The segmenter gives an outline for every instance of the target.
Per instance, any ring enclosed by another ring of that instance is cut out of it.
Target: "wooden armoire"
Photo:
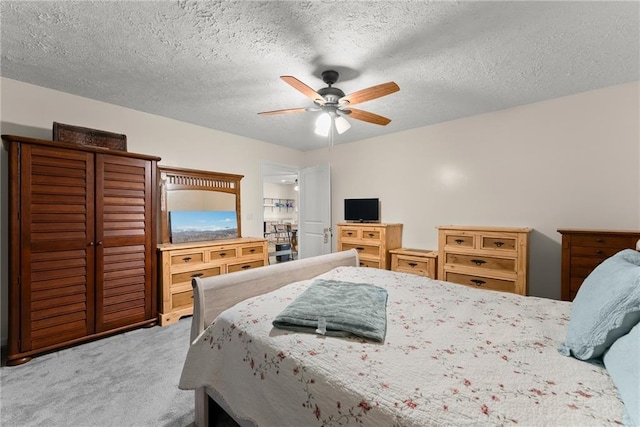
[[[156,267],[156,174],[158,157],[87,146],[7,135],[3,135],[4,146],[9,153],[9,326],[7,365],[16,365],[27,362],[32,356],[136,327],[155,325],[157,320]]]

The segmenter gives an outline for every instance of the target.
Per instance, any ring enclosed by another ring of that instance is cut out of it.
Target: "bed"
[[[629,397],[637,399],[638,381],[629,375],[629,356],[637,365],[639,335],[640,305],[637,301],[622,309],[619,301],[608,302],[624,312],[624,328],[615,322],[616,336],[607,335],[615,344],[600,349],[606,357],[571,358],[576,345],[568,339],[573,330],[590,327],[590,321],[578,321],[574,303],[477,289],[403,273],[359,267],[357,251],[352,250],[221,276],[194,280],[194,313],[190,345],[180,381],[180,389],[195,390],[196,426],[209,425],[209,397],[243,426],[333,426],[351,424],[374,426],[481,425],[633,425],[637,408],[629,406]],[[382,343],[354,336],[340,338],[278,329],[272,323],[277,316],[318,280],[369,284],[386,290],[386,335]],[[628,285],[640,290],[640,252],[634,269],[628,269],[639,280]],[[623,399],[613,371],[629,383]],[[558,347],[574,345],[562,355]]]

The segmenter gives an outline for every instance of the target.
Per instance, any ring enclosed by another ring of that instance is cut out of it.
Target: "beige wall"
[[[537,296],[559,298],[560,236],[555,230],[565,227],[640,229],[640,82],[632,83],[370,139],[305,153],[173,120],[1,78],[0,132],[50,139],[52,122],[56,121],[127,134],[129,151],[158,155],[163,158],[161,164],[242,174],[243,235],[256,237],[262,233],[262,201],[261,160],[291,165],[313,165],[330,162],[332,174],[333,223],[339,222],[343,216],[343,199],[350,197],[380,197],[382,204],[382,221],[404,223],[404,246],[423,248],[437,248],[436,225],[443,224],[529,226],[533,228],[531,251],[530,293]],[[0,150],[1,225],[0,230],[2,341],[6,343],[7,241],[7,151]]]
[[[640,84],[635,82],[412,130],[319,150],[307,154],[306,161],[313,163],[330,162],[332,172],[332,215],[335,223],[343,219],[343,198],[380,197],[382,222],[403,222],[403,246],[421,248],[437,248],[437,224],[516,226],[532,226],[530,261],[530,293],[536,296],[560,298],[560,263],[561,237],[556,230],[562,228],[640,229]]]
[[[51,139],[53,121],[127,134],[128,151],[156,155],[162,158],[160,164],[245,175],[241,182],[242,232],[244,236],[263,236],[263,189],[261,173],[261,162],[267,160],[296,166],[301,164],[303,156],[302,152],[186,123],[27,84],[13,80],[0,78],[0,133],[47,139]],[[0,261],[0,314],[2,343],[6,342],[7,330],[8,245],[7,240],[8,216],[6,175],[7,161],[7,152],[0,148],[0,185],[2,193],[0,200]]]

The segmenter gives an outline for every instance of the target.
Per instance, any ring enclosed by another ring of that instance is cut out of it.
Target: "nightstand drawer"
[[[362,256],[379,257],[380,255],[380,248],[379,246],[359,244],[347,243],[342,243],[342,250],[346,250],[355,249],[358,251],[358,254],[361,258]]]
[[[198,252],[193,252],[180,254],[171,256],[171,266],[187,265],[191,265],[205,262],[204,261],[204,254],[203,250]]]
[[[379,261],[373,260],[360,259],[359,262],[359,266],[361,267],[380,268],[380,264]]]
[[[460,284],[478,288],[514,293],[516,292],[515,283],[514,281],[490,278],[480,276],[457,273],[446,271],[444,280]]]
[[[414,272],[418,275],[418,272],[426,273],[428,269],[429,261],[412,257],[406,257],[398,254],[397,267],[397,271]]]
[[[455,264],[463,266],[494,270],[516,272],[516,260],[512,258],[507,258],[491,257],[479,255],[471,255],[452,253],[450,252],[446,254],[446,264]]]

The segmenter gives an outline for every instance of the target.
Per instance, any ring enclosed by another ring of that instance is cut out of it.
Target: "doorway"
[[[262,165],[263,199],[263,225],[264,237],[268,239],[269,253],[269,263],[272,264],[297,259],[299,251],[298,227],[299,219],[299,167],[263,161]]]

